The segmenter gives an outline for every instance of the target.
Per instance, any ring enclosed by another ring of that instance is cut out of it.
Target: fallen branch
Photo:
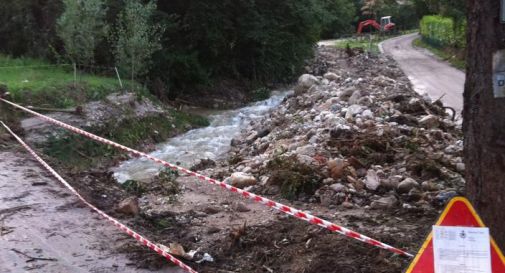
[[[35,111],[54,112],[59,112],[75,114],[80,115],[83,113],[83,110],[81,106],[79,106],[74,109],[63,109],[51,108],[37,107],[31,106],[27,106],[27,108],[28,108]]]
[[[20,205],[22,206],[18,206],[10,208],[0,210],[0,216],[3,215],[5,215],[4,216],[0,218],[0,221],[2,221],[8,216],[20,211],[30,209],[31,207],[31,205]]]
[[[271,273],[274,273],[274,270],[270,268],[265,265],[261,266],[266,270]]]
[[[32,262],[37,260],[48,261],[57,261],[57,259],[53,258],[43,258],[35,257],[28,255],[27,254],[20,251],[16,249],[11,249],[11,251],[15,252],[24,256],[29,259],[24,262]]]
[[[4,235],[6,235],[14,231],[14,229],[9,227],[5,227],[4,224],[4,220],[2,220],[4,219],[0,220],[0,237]]]

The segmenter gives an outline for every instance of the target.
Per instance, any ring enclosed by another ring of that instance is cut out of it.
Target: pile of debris
[[[281,105],[262,120],[253,122],[233,142],[229,160],[225,168],[215,168],[213,173],[236,172],[229,182],[258,193],[268,195],[281,195],[286,198],[307,202],[320,203],[331,208],[341,206],[345,208],[362,207],[374,209],[402,208],[406,209],[427,210],[442,206],[447,200],[461,192],[464,185],[463,173],[465,168],[462,157],[462,137],[458,122],[453,121],[440,101],[433,101],[427,96],[422,96],[413,91],[408,79],[392,60],[386,57],[361,54],[354,56],[345,56],[345,52],[333,48],[321,47],[315,60],[307,70],[317,74],[305,74],[300,77],[293,93],[286,98]],[[248,185],[238,185],[236,177],[248,178]],[[258,183],[251,183],[251,175]]]
[[[43,108],[28,106],[27,107],[35,111],[41,112],[50,117],[74,126],[82,128],[94,128],[111,126],[111,123],[118,124],[122,121],[129,119],[139,119],[154,116],[166,116],[170,121],[170,116],[168,110],[145,97],[132,93],[112,93],[102,100],[90,102],[78,107],[67,109],[61,109]],[[37,117],[30,116],[20,121],[28,142],[43,145],[52,135],[57,137],[61,135],[61,131],[55,130],[53,125],[44,121]],[[11,106],[4,104],[1,107],[9,107],[8,109],[12,110]]]

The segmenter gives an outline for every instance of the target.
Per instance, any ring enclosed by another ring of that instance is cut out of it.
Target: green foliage
[[[63,9],[61,0],[46,0],[42,1],[22,0],[11,1],[0,1],[0,51],[4,53],[18,57],[18,56],[27,55],[35,57],[52,57],[54,48],[57,43],[56,30],[56,20]]]
[[[438,14],[445,17],[450,17],[458,23],[465,20],[466,16],[466,1],[458,0],[418,0],[424,2],[429,11],[433,14]]]
[[[385,38],[374,35],[372,37],[368,36],[366,36],[355,38],[350,38],[340,39],[336,41],[335,46],[338,48],[345,49],[349,48],[351,49],[355,49],[359,48],[371,52],[378,53],[379,49],[378,44]]]
[[[126,190],[129,194],[132,194],[137,196],[141,196],[146,190],[144,186],[141,182],[133,180],[128,180],[121,184],[122,188]]]
[[[108,31],[108,27],[105,22],[105,18],[107,11],[103,0],[63,0],[65,10],[57,22],[57,33],[64,43],[67,55],[74,63],[83,64],[89,64],[94,63],[94,51],[97,45],[106,35]]]
[[[155,179],[155,183],[157,184],[159,188],[157,191],[158,192],[169,196],[178,194],[181,191],[179,183],[176,181],[179,176],[178,172],[169,168],[164,168],[164,169],[160,171],[160,172]]]
[[[188,89],[196,84],[213,84],[212,80],[229,79],[240,79],[257,83],[289,81],[302,69],[305,59],[311,56],[314,44],[318,41],[324,16],[322,0],[264,1],[237,0],[207,1],[203,0],[185,1],[164,1],[159,3],[160,18],[165,19],[172,15],[173,24],[165,33],[162,51],[156,54],[155,63],[150,78],[159,78],[173,89]]]
[[[324,11],[323,20],[324,18],[321,35],[321,38],[326,39],[334,38],[349,33],[353,33],[355,28],[351,25],[356,15],[356,8],[353,2],[348,0],[323,0],[323,13]]]
[[[378,19],[377,16],[378,12],[383,8],[384,4],[384,0],[363,0],[363,5],[361,8],[362,14],[365,15],[369,16],[373,19]]]
[[[279,156],[268,162],[266,169],[270,176],[267,184],[280,186],[281,193],[283,197],[291,200],[296,198],[302,194],[306,194],[310,195],[313,194],[320,184],[321,178],[315,170],[297,160],[296,156],[284,157]]]
[[[252,91],[252,100],[255,101],[260,101],[268,99],[270,96],[271,90],[265,87],[260,87],[262,88],[258,88]]]
[[[117,27],[112,37],[116,65],[123,71],[130,75],[133,81],[138,76],[144,76],[149,70],[151,63],[151,59],[154,52],[161,49],[160,38],[163,31],[161,26],[152,23],[152,17],[156,9],[156,4],[153,0],[143,5],[139,0],[126,0],[124,9],[120,14],[118,18]]]
[[[392,16],[392,22],[396,24],[396,30],[405,30],[417,28],[419,21],[423,14],[419,14],[416,8],[415,4],[407,1],[405,4],[399,4],[395,1],[385,1],[384,5],[380,8],[380,16]]]
[[[126,190],[130,194],[132,194],[140,197],[147,192],[154,192],[158,194],[162,194],[167,196],[170,203],[171,202],[176,201],[177,194],[181,192],[181,188],[177,180],[179,176],[178,172],[168,168],[164,168],[150,181],[141,182],[134,180],[128,180],[121,184],[122,188]]]
[[[435,46],[442,47],[448,47],[464,48],[466,45],[465,35],[466,27],[466,22],[464,21],[457,25],[452,18],[434,15],[432,16],[424,16],[420,23],[420,32],[424,40],[429,43]]]
[[[110,66],[112,62],[116,63],[121,72],[152,86],[162,86],[159,90],[166,93],[164,97],[173,98],[184,92],[191,92],[201,86],[207,87],[221,81],[232,80],[243,81],[245,86],[257,86],[266,83],[291,82],[302,70],[306,59],[311,57],[315,44],[322,35],[329,38],[354,31],[351,21],[356,21],[356,8],[361,6],[358,0],[302,0],[280,1],[258,0],[224,0],[220,1],[198,0],[151,1],[125,0],[63,0],[50,0],[38,1],[20,0],[0,5],[0,50],[17,55],[29,55],[53,57],[65,52],[82,62],[94,59],[98,65]],[[105,25],[115,26],[108,39],[99,41]],[[60,41],[55,30],[57,25],[62,41]],[[85,49],[75,51],[72,47]],[[55,18],[60,18],[58,25]],[[95,49],[92,57],[91,48]],[[82,36],[88,36],[83,41]],[[83,55],[73,56],[78,53]]]
[[[350,38],[340,39],[336,41],[335,46],[338,48],[345,49],[349,48],[353,49],[360,48],[369,52],[378,54],[380,51],[378,46],[380,42],[381,42],[397,35],[401,35],[410,33],[414,30],[407,31],[403,31],[398,34],[392,34],[370,35]]]
[[[175,126],[178,128],[182,128],[185,125],[190,124],[197,127],[205,127],[210,125],[210,123],[208,119],[204,117],[197,115],[189,114],[189,113],[172,110],[171,115],[174,119],[173,121]]]

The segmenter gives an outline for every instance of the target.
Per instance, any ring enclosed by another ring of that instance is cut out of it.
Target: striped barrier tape
[[[84,203],[93,210],[112,223],[118,228],[122,231],[126,233],[145,246],[151,249],[186,271],[192,273],[199,273],[194,270],[158,246],[120,222],[94,206],[85,199],[66,181],[50,166],[40,157],[18,136],[6,125],[1,121],[0,122],[7,130],[37,161],[59,181],[67,188]]]
[[[53,65],[30,65],[22,66],[24,65],[10,66],[0,66],[0,69],[7,69],[24,68],[37,68],[50,67],[67,66],[72,66],[72,64],[57,64]]]
[[[136,156],[143,157],[172,169],[186,174],[219,186],[229,191],[239,194],[245,198],[249,199],[280,211],[310,223],[340,234],[389,251],[412,258],[415,256],[405,251],[356,232],[344,227],[335,224],[297,209],[293,208],[238,188],[197,173],[136,150],[95,135],[75,127],[46,116],[4,99],[0,97],[0,100],[8,104],[38,117],[49,122],[99,142],[118,148]]]

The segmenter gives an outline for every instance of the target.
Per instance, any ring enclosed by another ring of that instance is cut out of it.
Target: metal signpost
[[[499,50],[493,54],[493,89],[494,97],[497,98],[505,98],[505,50]]]

